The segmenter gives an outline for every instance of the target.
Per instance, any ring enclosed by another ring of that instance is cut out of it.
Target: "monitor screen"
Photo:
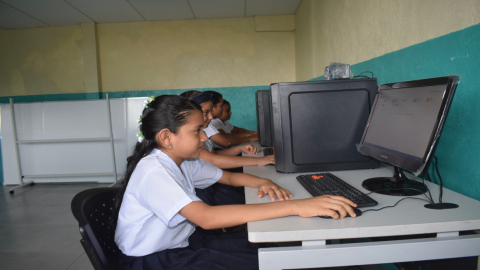
[[[438,142],[458,81],[457,75],[437,78],[380,85],[376,98],[358,149],[362,153],[394,166],[394,177],[384,177],[368,179],[363,182],[362,186],[371,191],[389,195],[405,196],[410,195],[418,195],[427,191],[426,186],[419,182],[409,179],[403,174],[402,168],[416,173],[425,174]]]
[[[411,82],[397,85],[381,85],[361,142],[362,151],[366,151],[368,155],[401,168],[413,171],[419,171],[426,162],[435,137],[439,130],[442,118],[447,107],[447,101],[452,93],[448,80],[431,80],[429,85],[424,81]]]

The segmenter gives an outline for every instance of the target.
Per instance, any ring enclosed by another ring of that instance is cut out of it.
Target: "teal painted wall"
[[[357,75],[364,71],[372,71],[380,84],[420,79],[450,75],[458,75],[460,80],[435,154],[439,160],[439,169],[443,179],[445,187],[480,201],[480,69],[480,24],[465,29],[399,50],[367,61],[356,64],[351,67],[353,74]],[[313,80],[323,80],[322,76]]]

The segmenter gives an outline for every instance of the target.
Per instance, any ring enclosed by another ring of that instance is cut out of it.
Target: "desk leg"
[[[263,248],[259,249],[259,266],[260,270],[271,270],[342,266],[363,265],[378,264],[411,261],[431,260],[464,257],[480,256],[480,235],[467,235],[465,236],[455,236],[432,238],[375,242],[371,242],[348,244],[318,245],[295,247]]]

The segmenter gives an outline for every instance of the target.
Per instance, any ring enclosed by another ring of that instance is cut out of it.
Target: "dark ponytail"
[[[164,95],[157,97],[148,104],[148,107],[143,110],[142,115],[142,122],[140,125],[140,130],[143,134],[144,138],[141,142],[137,142],[132,155],[127,158],[127,165],[124,176],[122,180],[122,186],[115,199],[115,206],[112,226],[115,226],[118,219],[119,210],[129,181],[133,172],[140,160],[151,153],[154,149],[159,147],[155,139],[158,132],[166,128],[176,135],[181,126],[187,123],[190,115],[197,110],[201,111],[201,107],[197,104],[183,97],[174,95]]]
[[[215,91],[211,90],[209,90],[207,91],[203,92],[212,96],[211,97],[214,107],[215,106],[222,101],[223,96],[219,93]]]

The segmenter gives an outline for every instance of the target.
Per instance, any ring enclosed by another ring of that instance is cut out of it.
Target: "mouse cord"
[[[430,195],[430,197],[428,196],[424,193],[422,195],[426,197],[426,198],[430,203],[434,203],[433,199],[427,186],[427,190]],[[381,189],[373,191],[370,192],[365,194],[365,195],[369,195],[378,191],[387,190],[392,190],[392,188],[388,189]],[[403,189],[407,189],[411,190],[420,191],[420,190],[413,188],[401,188]]]
[[[392,208],[396,206],[402,201],[408,199],[415,199],[425,201],[430,203],[430,201],[422,198],[408,197],[406,197],[398,201],[392,206],[387,206],[377,209],[370,209],[362,211],[362,213],[364,213],[370,211],[378,211],[382,210],[386,208]]]

